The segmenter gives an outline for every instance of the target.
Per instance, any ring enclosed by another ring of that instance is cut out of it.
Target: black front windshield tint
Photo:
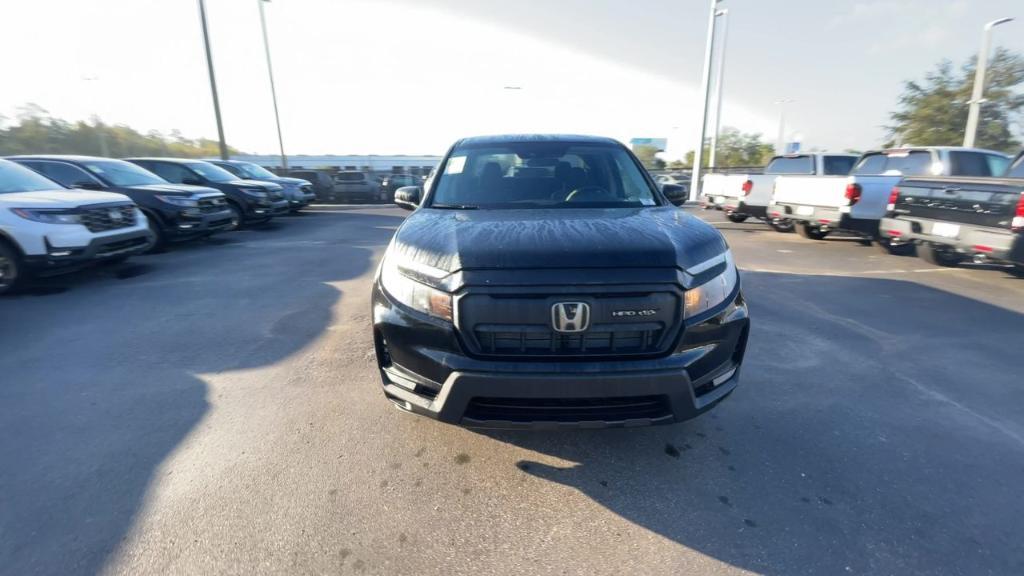
[[[0,159],[0,193],[10,193],[55,190],[63,190],[61,185],[42,176],[30,169],[9,161]]]
[[[639,167],[622,147],[615,145],[560,142],[524,142],[483,146],[471,145],[454,150],[439,173],[430,206],[440,208],[555,208],[651,206],[659,203]]]
[[[188,168],[199,174],[208,180],[215,182],[226,182],[238,180],[238,177],[223,169],[215,165],[204,162],[193,162],[187,164]]]
[[[131,186],[157,184],[164,184],[166,181],[152,173],[132,163],[121,161],[92,161],[84,163],[85,168],[94,175],[114,186]]]

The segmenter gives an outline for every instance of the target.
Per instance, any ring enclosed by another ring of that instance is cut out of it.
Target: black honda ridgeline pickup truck
[[[401,409],[466,426],[503,428],[630,426],[684,421],[706,411],[736,389],[750,325],[736,267],[723,237],[712,227],[669,203],[631,152],[612,139],[576,136],[502,136],[463,139],[452,146],[426,190],[408,186],[395,191],[395,203],[414,211],[398,229],[375,278],[372,299],[373,335],[385,396]]]

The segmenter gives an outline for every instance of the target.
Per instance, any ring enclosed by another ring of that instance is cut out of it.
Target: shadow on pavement
[[[276,231],[281,237],[322,238],[329,249],[192,245],[186,250],[139,258],[134,265],[147,269],[145,276],[119,281],[100,271],[78,278],[84,286],[44,297],[18,296],[0,300],[0,500],[0,572],[7,574],[90,574],[99,572],[127,535],[162,462],[196,427],[208,410],[207,385],[196,375],[269,366],[305,347],[329,326],[332,308],[342,296],[330,283],[358,277],[372,269],[373,250],[385,246],[391,234],[376,227],[396,225],[401,219],[386,214],[295,222]],[[260,242],[248,232],[247,243]]]
[[[717,409],[688,424],[658,428],[571,432],[486,432],[489,437],[546,455],[517,463],[521,471],[575,489],[627,521],[691,549],[741,569],[772,574],[892,573],[1024,574],[1024,549],[1020,545],[1024,507],[1019,495],[1024,479],[1024,394],[1017,363],[1024,346],[1022,315],[911,282],[880,279],[747,273],[743,282],[751,308],[752,332],[740,388]],[[571,463],[553,465],[550,456]]]

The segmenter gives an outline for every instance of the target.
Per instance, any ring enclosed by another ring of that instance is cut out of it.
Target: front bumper
[[[1024,265],[1024,234],[1016,234],[1008,230],[982,227],[972,227],[966,224],[960,225],[960,231],[957,237],[938,236],[932,233],[933,227],[938,221],[920,218],[894,218],[886,217],[881,220],[879,228],[882,236],[903,243],[928,243],[945,246],[961,254],[972,255],[980,254],[992,260]]]
[[[53,245],[48,238],[44,238],[46,255],[30,255],[25,257],[26,265],[38,271],[59,270],[79,267],[93,262],[128,256],[143,252],[150,248],[155,239],[152,233],[147,229],[136,229],[130,231],[96,237],[87,244],[75,246]]]
[[[257,204],[252,204],[247,215],[247,220],[265,220],[278,215],[286,214],[290,209],[290,203],[286,198],[281,200],[261,202]]]
[[[747,341],[749,322],[747,308],[740,293],[712,317],[687,326],[671,354],[650,358],[542,361],[498,360],[475,357],[465,354],[453,327],[395,304],[376,283],[373,294],[374,340],[384,395],[402,409],[450,423],[473,427],[508,428],[618,427],[673,423],[688,420],[712,408],[736,388]]]
[[[210,234],[229,229],[232,224],[232,211],[225,209],[217,212],[197,214],[183,211],[176,214],[168,220],[164,230],[170,240],[184,240]]]

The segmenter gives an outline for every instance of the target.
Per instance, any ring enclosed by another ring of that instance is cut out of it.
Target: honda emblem
[[[590,307],[587,303],[581,302],[561,302],[552,305],[552,325],[555,331],[563,333],[576,333],[585,331],[589,327],[590,317]]]

